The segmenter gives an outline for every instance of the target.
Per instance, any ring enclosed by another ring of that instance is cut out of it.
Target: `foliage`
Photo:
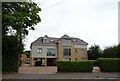
[[[116,46],[107,47],[106,50],[105,48],[101,57],[108,58],[120,58],[119,52],[120,54],[119,50],[120,52],[120,44]]]
[[[2,56],[3,60],[2,58],[3,63],[2,68],[3,66],[3,71],[14,71],[18,70],[18,68],[20,56],[22,54],[24,47],[22,40],[24,36],[29,34],[28,33],[29,29],[34,30],[34,27],[32,27],[41,21],[41,20],[38,14],[40,10],[42,9],[38,7],[36,3],[32,2],[34,3],[24,2],[3,2],[2,5],[2,41],[4,41],[3,44],[3,49],[2,47],[3,54]],[[13,31],[17,31],[15,32],[13,34]],[[10,36],[7,35],[10,34]],[[16,68],[17,66],[17,70]]]
[[[17,33],[17,34],[21,33],[26,34],[28,34],[28,28],[32,28],[30,29],[34,30],[34,27],[32,27],[41,21],[39,15],[37,13],[41,10],[37,5],[36,3],[22,2],[3,2],[2,5],[2,12],[3,10],[2,15],[2,23],[3,21],[2,27],[3,33],[4,33],[6,34],[9,29],[7,28],[11,27],[18,32]]]
[[[13,36],[8,36],[10,37],[4,37],[3,40],[5,40],[1,43],[3,43],[2,48],[3,49],[2,52],[2,69],[3,73],[5,71],[17,71],[18,60],[17,62],[18,58],[18,49],[17,42],[18,44],[17,40],[16,42],[17,38]]]
[[[106,72],[120,72],[120,58],[98,58],[97,61],[98,59],[98,64],[100,68],[101,71]]]
[[[100,56],[102,52],[99,46],[100,45],[95,45],[95,44],[91,46],[88,51],[88,59],[91,60],[97,60],[95,59],[99,58],[99,56]]]
[[[86,60],[88,61],[58,61],[57,64],[57,68],[58,72],[92,72],[93,68],[93,63],[94,62],[90,61]]]

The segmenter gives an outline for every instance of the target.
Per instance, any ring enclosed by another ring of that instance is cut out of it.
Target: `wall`
[[[57,47],[55,46],[32,46],[31,52],[30,55],[30,65],[33,66],[34,66],[35,62],[34,64],[34,58],[56,58],[57,56]],[[55,48],[56,49],[56,53],[55,56],[47,56],[47,48]],[[38,48],[42,48],[42,53],[39,53],[37,52]]]
[[[87,45],[74,45],[74,44],[71,40],[71,46],[64,46],[63,43],[64,39],[61,39],[61,40],[58,45],[58,58],[57,56],[58,61],[63,61],[64,58],[71,58],[71,60],[75,61],[76,59],[79,60],[88,60],[87,47]],[[64,48],[70,48],[71,50],[71,56],[68,57],[64,56],[63,51]],[[85,50],[84,51],[84,54],[81,53],[81,49]],[[77,53],[76,51],[77,48]],[[82,59],[83,58],[85,59]]]
[[[57,47],[55,46],[32,46],[31,54],[32,56],[30,57],[39,58],[56,58],[57,57]],[[55,53],[56,56],[47,56],[47,48],[55,48],[56,50],[56,55]],[[42,48],[42,53],[39,53],[37,52],[38,48]]]

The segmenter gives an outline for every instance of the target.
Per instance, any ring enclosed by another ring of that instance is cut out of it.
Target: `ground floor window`
[[[85,60],[85,58],[81,58],[81,60]]]

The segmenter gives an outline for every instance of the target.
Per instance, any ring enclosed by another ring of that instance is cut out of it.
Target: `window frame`
[[[55,48],[47,48],[47,56],[56,56],[56,49]],[[54,51],[51,51],[51,49],[53,50],[54,49]],[[52,53],[54,52],[54,55]],[[52,52],[51,54],[50,52]],[[49,53],[48,53],[49,52]]]
[[[38,48],[37,51],[37,53],[42,53],[42,48]]]
[[[85,49],[80,49],[81,54],[85,54]]]
[[[71,49],[69,48],[64,48],[63,51],[64,56],[71,56]],[[66,55],[66,53],[67,53],[67,54]]]
[[[63,58],[63,61],[71,61],[71,58]]]
[[[71,46],[71,40],[67,39],[64,39],[63,44],[65,46]]]

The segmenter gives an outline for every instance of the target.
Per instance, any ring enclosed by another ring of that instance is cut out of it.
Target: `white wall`
[[[75,48],[87,48],[87,45],[74,45]]]
[[[31,56],[34,58],[56,58],[57,56],[57,47],[55,46],[32,46],[31,52]],[[47,48],[55,48],[56,49],[56,53],[55,56],[47,56]],[[37,52],[38,48],[42,48],[42,53],[39,53]]]

